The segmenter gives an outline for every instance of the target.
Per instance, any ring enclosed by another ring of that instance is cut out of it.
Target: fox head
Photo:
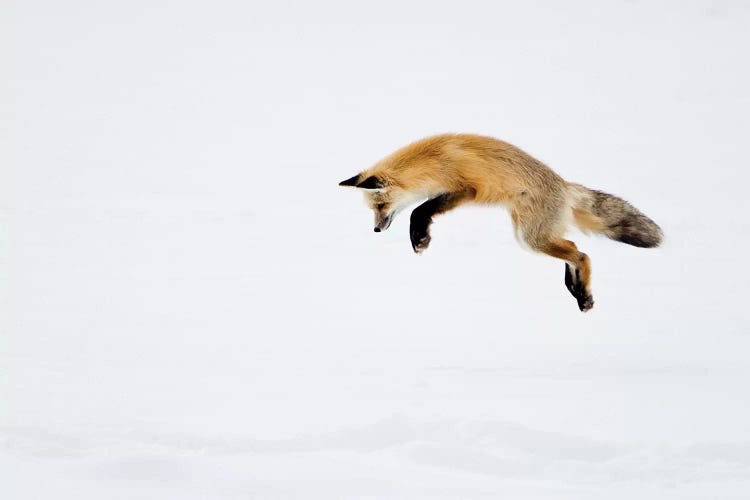
[[[361,173],[339,183],[340,186],[351,186],[362,190],[364,194],[366,203],[374,212],[374,232],[380,232],[386,230],[391,224],[395,216],[408,202],[408,193],[394,182],[381,175],[369,175],[365,173]]]

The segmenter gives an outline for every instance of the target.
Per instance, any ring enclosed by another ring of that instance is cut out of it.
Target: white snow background
[[[750,133],[750,4],[742,1],[461,2],[141,1],[15,0],[2,4],[1,128],[0,495],[3,499],[629,499],[750,499],[750,322],[748,318],[748,144]],[[550,165],[566,179],[623,196],[663,226],[667,238],[661,249],[645,250],[575,233],[571,237],[592,259],[595,308],[583,315],[563,285],[563,263],[522,250],[513,238],[509,216],[499,208],[462,208],[435,220],[432,246],[419,258],[410,249],[407,211],[385,233],[376,234],[360,193],[336,185],[395,149],[423,136],[450,131],[488,134],[510,141]]]

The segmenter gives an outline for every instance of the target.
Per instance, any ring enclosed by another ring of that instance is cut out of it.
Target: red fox
[[[493,138],[467,134],[444,134],[422,139],[394,152],[368,169],[338,184],[356,187],[364,191],[366,202],[375,213],[374,232],[381,232],[389,227],[396,214],[412,203],[425,200],[411,212],[410,239],[414,251],[419,255],[430,245],[430,226],[434,217],[466,203],[505,205],[509,210],[517,239],[534,250],[565,261],[565,285],[576,300],[581,311],[589,311],[594,303],[591,291],[591,266],[589,257],[563,236],[572,224],[585,232],[602,234],[612,239],[639,247],[651,248],[661,244],[663,232],[657,224],[623,199],[564,180],[550,168],[513,145]]]

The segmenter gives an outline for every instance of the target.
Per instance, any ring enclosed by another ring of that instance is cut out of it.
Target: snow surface
[[[0,496],[4,499],[201,499],[205,498],[356,499],[741,499],[750,498],[750,322],[747,315],[748,141],[750,126],[750,7],[747,2],[621,1],[585,2],[354,2],[152,1],[104,2],[4,1],[2,20],[0,351]],[[644,250],[574,233],[572,237],[593,259],[595,308],[584,316],[564,288],[562,263],[518,248],[507,214],[495,208],[463,208],[436,220],[431,247],[419,258],[410,251],[407,213],[378,235],[359,193],[336,185],[394,149],[422,136],[447,131],[478,132],[511,141],[554,167],[564,178],[623,196],[663,225],[668,240],[658,250]]]

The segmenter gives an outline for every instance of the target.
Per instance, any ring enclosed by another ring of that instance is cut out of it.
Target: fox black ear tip
[[[357,181],[359,177],[359,174],[356,175],[348,179],[342,181],[337,185],[342,186],[355,186],[357,185]]]
[[[367,189],[380,189],[385,187],[385,182],[380,178],[376,176],[369,176],[363,181],[358,183],[357,186],[358,188]]]

